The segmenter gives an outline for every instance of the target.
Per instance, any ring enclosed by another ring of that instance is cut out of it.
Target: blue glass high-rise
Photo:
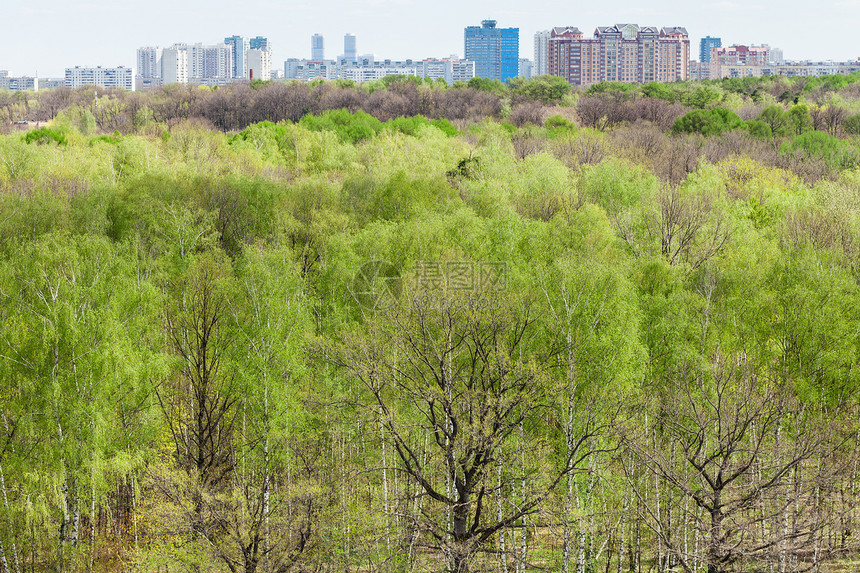
[[[476,77],[506,81],[519,75],[519,28],[496,28],[496,20],[483,20],[480,27],[470,26],[464,29],[464,59],[475,62],[475,73]]]
[[[721,47],[721,38],[707,36],[701,39],[700,44],[700,62],[707,63],[711,61],[711,52],[712,48],[717,48]]]

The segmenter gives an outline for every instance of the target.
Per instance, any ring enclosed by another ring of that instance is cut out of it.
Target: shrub
[[[68,144],[68,142],[65,131],[60,129],[53,129],[44,127],[39,129],[28,131],[24,136],[24,141],[29,144],[35,143],[41,145],[48,144],[52,142],[64,146]]]
[[[675,120],[673,127],[674,133],[699,133],[706,136],[717,135],[743,127],[744,123],[738,115],[728,110],[721,108],[715,108],[711,110],[694,110]]]

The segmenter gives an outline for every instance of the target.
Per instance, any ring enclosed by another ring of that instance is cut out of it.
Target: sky
[[[589,37],[596,27],[630,22],[645,26],[686,26],[691,39],[691,58],[697,59],[699,38],[710,35],[722,38],[723,45],[765,43],[782,48],[786,59],[849,60],[860,58],[860,43],[855,29],[860,21],[860,0],[706,0],[682,2],[678,0],[615,0],[611,2],[564,2],[545,0],[259,0],[0,0],[0,68],[15,76],[63,77],[66,66],[134,66],[138,46],[169,46],[175,43],[218,43],[233,35],[268,37],[273,53],[273,67],[281,67],[286,57],[310,58],[310,35],[320,32],[325,38],[325,57],[333,59],[343,52],[344,33],[356,34],[358,54],[372,53],[383,59],[420,59],[463,54],[463,28],[494,18],[500,27],[520,28],[520,57],[533,58],[533,33],[556,26],[577,26]]]

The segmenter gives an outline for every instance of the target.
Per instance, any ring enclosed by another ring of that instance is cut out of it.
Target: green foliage
[[[651,98],[661,99],[670,103],[674,103],[681,100],[682,95],[676,87],[670,84],[658,82],[652,82],[642,86],[640,90],[643,96]]]
[[[536,505],[492,534],[472,557],[472,571],[499,568],[499,535],[525,542],[531,564],[561,571],[563,542],[585,532],[585,569],[616,569],[622,543],[624,568],[672,540],[701,536],[688,550],[700,567],[767,569],[773,557],[787,514],[793,529],[785,558],[802,564],[818,543],[821,556],[857,552],[841,521],[857,503],[852,467],[857,420],[860,257],[860,172],[856,166],[856,114],[824,134],[828,113],[854,109],[853,81],[749,78],[697,83],[593,86],[589,93],[605,114],[654,114],[650,123],[619,121],[607,132],[578,128],[568,113],[523,128],[466,110],[502,96],[510,106],[568,103],[573,96],[557,78],[472,83],[474,89],[393,77],[370,86],[298,84],[110,95],[91,107],[92,91],[66,94],[72,100],[46,129],[0,136],[0,535],[8,570],[25,554],[22,570],[184,571],[439,570],[448,565],[431,547],[457,548],[449,516],[466,505],[450,501],[467,472],[448,468],[444,437],[454,426],[432,422],[452,414],[460,433],[452,443],[468,465],[470,447],[494,440],[486,465],[468,486],[472,514],[483,499],[477,529],[537,498]],[[665,508],[694,508],[705,477],[687,458],[690,436],[702,436],[702,450],[717,450],[750,408],[763,408],[735,450],[755,459],[722,495],[733,526],[756,535],[729,543],[742,562],[711,558],[712,513],[687,522]],[[397,117],[383,124],[366,113],[334,110],[293,120],[336,95],[369,103],[368,91],[389,89],[455,118]],[[203,476],[190,456],[196,414],[210,411],[224,405],[214,430],[223,471]],[[167,112],[208,111],[209,95],[248,97],[230,112],[247,115],[229,135]],[[753,504],[741,499],[794,452],[807,455]],[[142,120],[113,125],[105,118],[108,102],[135,107]],[[780,100],[746,123],[726,109],[748,104],[753,96],[760,101]],[[215,359],[193,347],[212,309]],[[588,452],[574,471],[564,468],[565,457],[589,428]],[[295,105],[290,121],[251,123],[253,118]],[[436,498],[409,472],[408,463],[425,464]],[[659,129],[685,105],[703,106],[677,119],[674,138]],[[495,407],[506,434],[479,420]],[[790,103],[806,87],[818,107]],[[0,110],[36,102],[0,96]],[[500,324],[499,336],[468,346]],[[209,366],[211,386],[195,383]],[[503,393],[498,383],[527,382]],[[386,291],[385,304],[365,304]],[[283,88],[275,105],[265,97]]]
[[[792,134],[794,132],[792,118],[780,105],[773,105],[764,109],[757,119],[767,125],[770,129],[773,136],[783,136]]]
[[[684,104],[694,108],[703,109],[707,109],[721,100],[722,95],[721,91],[714,87],[709,85],[700,85],[688,93],[683,96],[682,100]]]
[[[794,134],[799,135],[811,130],[813,126],[812,120],[809,113],[809,108],[803,104],[796,104],[789,111],[790,123],[794,131]]]
[[[477,90],[484,91],[501,95],[505,93],[506,89],[505,85],[501,81],[488,79],[487,78],[473,77],[465,84],[469,87]]]
[[[29,144],[35,143],[41,145],[53,142],[63,146],[68,145],[67,132],[61,128],[55,129],[44,127],[34,130],[28,131],[24,136],[24,141]]]
[[[457,135],[458,131],[449,120],[442,118],[435,120],[429,120],[420,115],[410,117],[400,117],[389,120],[384,125],[388,128],[412,136],[417,136],[422,128],[428,127],[435,127],[450,137]]]
[[[860,135],[860,113],[849,117],[843,121],[842,126],[843,130],[852,135],[856,136]]]
[[[556,104],[560,102],[571,92],[571,86],[564,79],[556,76],[546,75],[533,77],[529,81],[522,78],[513,78],[508,82],[510,89],[513,93],[524,97],[530,100],[537,101],[547,105]]]
[[[783,144],[780,149],[780,153],[784,155],[791,155],[806,159],[816,158],[824,160],[826,164],[834,168],[845,169],[855,165],[857,153],[855,148],[831,135],[820,131],[813,131],[798,136],[791,141]]]
[[[548,130],[558,132],[567,132],[576,130],[576,125],[566,118],[560,115],[556,114],[547,119],[544,126]]]
[[[605,81],[594,84],[588,88],[585,92],[588,95],[611,94],[616,94],[623,95],[630,94],[636,90],[636,86],[633,84],[610,81]]]
[[[721,108],[716,108],[709,110],[694,110],[675,120],[673,127],[673,132],[678,133],[698,133],[707,136],[717,135],[743,127],[744,123],[737,114],[728,110]]]
[[[759,138],[766,139],[772,138],[774,134],[769,124],[763,121],[757,120],[753,120],[745,122],[745,127],[747,131],[754,136]]]
[[[381,182],[369,176],[350,178],[344,181],[342,192],[343,207],[345,211],[351,211],[355,219],[362,225],[375,220],[405,220],[423,212],[445,209],[448,203],[454,200],[455,195],[451,187],[438,179],[412,178],[402,171],[394,174],[389,180]]]
[[[342,142],[355,143],[374,137],[382,128],[382,123],[372,116],[362,111],[351,113],[345,109],[325,112],[319,116],[305,115],[298,124],[312,131],[333,131]]]
[[[383,85],[388,88],[395,84],[408,84],[417,85],[421,83],[421,78],[413,75],[404,75],[389,75],[384,77],[380,80]]]

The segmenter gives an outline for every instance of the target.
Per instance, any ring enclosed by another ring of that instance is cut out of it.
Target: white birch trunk
[[[496,494],[497,510],[497,515],[498,521],[502,522],[503,516],[502,495],[501,491],[502,483],[501,473],[502,469],[500,461],[497,465],[497,490]],[[505,541],[505,531],[503,527],[499,532],[499,548],[502,573],[508,573],[506,548]]]
[[[526,480],[524,433],[523,423],[521,422],[519,428],[520,437],[521,459],[521,500],[525,501],[527,499]],[[524,514],[522,517],[521,542],[521,571],[525,573],[527,565],[528,553],[527,537],[528,539],[528,522],[527,518]]]
[[[390,529],[389,524],[389,517],[390,513],[389,500],[387,463],[387,455],[384,431],[381,418],[379,422],[380,439],[381,443],[382,467],[383,508],[383,517],[385,529],[386,551],[386,555],[391,555]]]
[[[4,509],[7,516],[8,527],[10,542],[10,547],[13,563],[15,573],[21,573],[20,565],[18,557],[13,528],[12,516],[8,500],[6,484],[5,483],[5,476],[3,471],[2,464],[0,464],[0,492],[2,492]],[[5,552],[3,552],[4,570],[9,572],[8,564],[6,564],[6,559]]]

